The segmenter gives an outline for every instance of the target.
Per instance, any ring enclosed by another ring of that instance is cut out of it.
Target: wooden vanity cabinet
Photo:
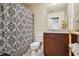
[[[68,56],[69,54],[69,46],[68,48],[69,42],[69,34],[63,33],[44,33],[44,55],[47,56]],[[72,43],[78,42],[77,41],[77,35],[72,34]]]

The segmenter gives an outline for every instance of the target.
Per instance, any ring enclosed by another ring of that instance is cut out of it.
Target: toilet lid
[[[31,43],[31,46],[36,46],[40,44],[39,42],[35,42]]]

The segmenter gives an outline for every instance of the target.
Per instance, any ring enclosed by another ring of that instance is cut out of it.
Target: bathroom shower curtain
[[[20,56],[24,54],[29,49],[30,43],[34,40],[33,36],[34,38],[33,33],[33,13],[31,11],[30,12],[28,8],[26,8],[21,4],[14,3],[14,4],[5,3],[1,3],[0,6],[0,55],[5,53],[9,54],[13,56]]]

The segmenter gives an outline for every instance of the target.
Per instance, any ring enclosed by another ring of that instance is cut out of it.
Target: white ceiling
[[[47,6],[47,12],[55,12],[65,10],[67,7],[67,3],[61,3],[54,5],[50,5],[52,4],[56,4],[54,3],[25,3],[24,5],[28,6],[29,5],[37,6],[40,5],[40,6],[43,5]]]
[[[47,5],[49,3],[25,3],[23,4],[27,6],[31,5],[35,6],[42,5]]]
[[[60,3],[62,4],[50,5],[48,6],[47,11],[50,12],[55,12],[59,11],[66,10],[67,6],[67,4],[65,3]]]

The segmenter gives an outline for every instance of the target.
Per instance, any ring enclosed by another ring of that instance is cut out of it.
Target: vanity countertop
[[[74,31],[70,31],[72,32],[65,30],[67,31],[63,31],[59,30],[60,31],[56,30],[52,30],[54,31],[46,31],[43,33],[66,33],[70,34],[68,33],[79,35],[79,32]]]
[[[54,31],[45,31],[45,33],[69,33],[69,31],[64,31],[58,30],[60,31],[56,30],[52,30]]]
[[[72,32],[70,33],[75,34],[79,35],[79,32]]]

